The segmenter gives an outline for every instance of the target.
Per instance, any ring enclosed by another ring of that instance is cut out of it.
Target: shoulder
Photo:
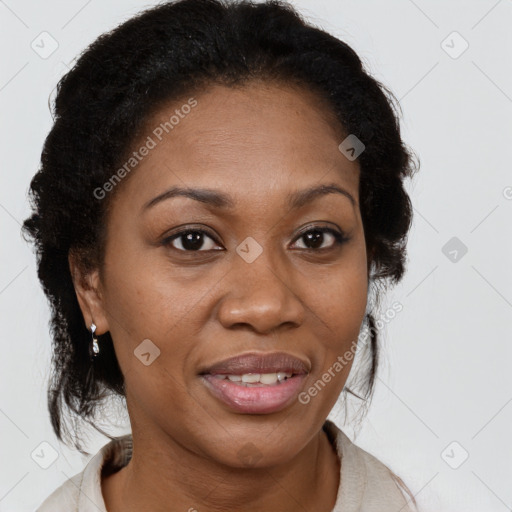
[[[55,512],[62,509],[63,506],[67,507],[76,506],[78,503],[79,490],[83,479],[84,472],[83,471],[65,481],[62,485],[53,491],[38,508],[36,512]]]
[[[361,510],[368,512],[389,512],[393,511],[410,512],[414,510],[407,495],[407,489],[403,481],[384,464],[375,457],[352,442],[349,437],[332,422],[327,420],[325,427],[326,432],[334,439],[341,462],[340,484],[336,506],[332,512],[345,511],[349,512]]]
[[[102,471],[115,471],[127,463],[131,455],[132,445],[131,435],[127,435],[111,441],[102,447],[90,460],[82,471],[67,480],[47,497],[35,512],[59,512],[63,510],[82,512],[107,512],[101,490],[101,479]]]

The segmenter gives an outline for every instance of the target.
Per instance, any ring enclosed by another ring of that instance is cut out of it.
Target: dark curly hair
[[[150,117],[165,102],[203,91],[214,83],[236,88],[251,80],[274,81],[311,90],[325,103],[344,134],[355,134],[367,147],[358,158],[360,166],[359,197],[367,250],[370,284],[377,292],[401,279],[405,269],[406,241],[412,218],[412,204],[403,186],[404,178],[412,176],[415,170],[413,154],[401,140],[398,102],[390,91],[367,73],[359,57],[347,44],[306,22],[290,4],[279,1],[178,0],[164,3],[144,11],[96,39],[80,56],[73,68],[59,80],[52,110],[54,123],[44,143],[40,167],[30,184],[31,216],[24,221],[23,234],[34,243],[37,255],[38,275],[51,306],[51,332],[53,340],[52,372],[48,389],[49,409],[53,429],[60,440],[72,439],[79,451],[79,426],[82,419],[104,432],[92,422],[105,397],[125,397],[124,381],[114,350],[110,333],[101,335],[102,353],[92,361],[88,353],[91,335],[84,322],[75,291],[68,261],[70,252],[78,256],[81,269],[85,272],[103,265],[107,211],[120,186],[100,202],[92,191],[105,184],[122,163]],[[366,403],[371,399],[378,359],[377,330],[372,312],[366,314],[370,334],[365,378],[358,391],[345,389]]]

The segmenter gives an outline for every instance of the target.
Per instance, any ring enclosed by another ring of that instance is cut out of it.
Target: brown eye
[[[177,250],[187,252],[193,252],[214,250],[217,245],[211,236],[206,232],[202,230],[185,230],[174,234],[170,237],[166,238],[163,243],[165,245],[170,245]]]
[[[299,248],[307,250],[326,249],[332,248],[338,245],[341,245],[347,241],[347,238],[341,233],[333,229],[320,227],[311,229],[301,234],[296,240],[302,240],[304,246]]]

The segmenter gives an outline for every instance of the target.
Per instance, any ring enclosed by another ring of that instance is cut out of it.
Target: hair
[[[344,42],[307,22],[290,4],[276,0],[263,2],[216,0],[180,0],[161,4],[146,10],[99,37],[82,53],[71,70],[59,80],[52,109],[53,125],[44,143],[40,166],[30,185],[31,216],[24,221],[23,234],[33,241],[37,253],[38,275],[51,308],[50,328],[53,342],[52,371],[48,392],[49,410],[54,431],[61,441],[72,439],[79,450],[77,427],[81,419],[91,424],[97,410],[107,396],[125,396],[124,379],[118,364],[109,331],[100,336],[101,352],[92,362],[89,356],[90,333],[85,324],[77,299],[67,257],[75,253],[84,272],[103,265],[107,212],[120,186],[100,201],[92,192],[111,178],[154,113],[165,103],[198,93],[215,84],[236,87],[255,80],[299,86],[312,91],[325,103],[345,134],[355,134],[366,146],[358,158],[360,169],[359,198],[367,251],[370,284],[377,294],[389,285],[399,282],[405,271],[406,241],[412,218],[412,205],[402,183],[415,172],[414,155],[401,139],[399,121],[400,108],[394,95],[367,71],[355,51]],[[370,331],[368,362],[364,379],[358,390],[344,389],[366,403],[371,399],[378,363],[378,333],[373,312],[365,315]],[[75,421],[73,429],[67,428],[66,420]]]

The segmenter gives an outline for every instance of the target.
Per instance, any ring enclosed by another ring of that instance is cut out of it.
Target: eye
[[[220,246],[211,234],[202,229],[191,229],[189,228],[175,233],[163,240],[161,245],[170,246],[178,251],[185,252],[205,252],[213,250],[224,250],[215,248]],[[343,233],[334,229],[326,227],[315,227],[302,232],[295,240],[302,241],[304,246],[297,248],[305,250],[329,250],[344,243],[349,240]]]
[[[308,250],[329,249],[341,245],[349,239],[342,233],[333,229],[325,227],[316,227],[302,233],[296,240],[304,240],[304,246],[298,248]],[[326,246],[324,245],[326,241],[328,242]]]
[[[176,233],[171,236],[166,238],[162,243],[165,245],[170,245],[175,249],[184,252],[197,252],[215,250],[214,247],[218,245],[215,241],[212,236],[202,229],[187,229]]]

